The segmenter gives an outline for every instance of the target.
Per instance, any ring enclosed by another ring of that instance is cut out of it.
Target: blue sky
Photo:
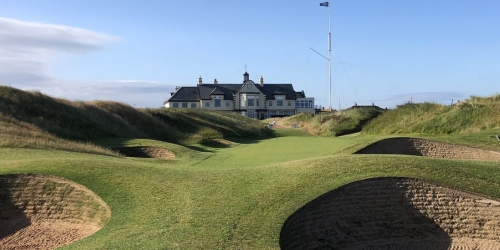
[[[200,75],[207,84],[217,78],[219,83],[241,83],[245,67],[254,81],[263,75],[265,83],[292,83],[297,91],[304,90],[307,96],[316,97],[316,104],[329,107],[328,61],[311,49],[328,56],[328,8],[318,6],[321,1],[241,0],[196,0],[184,1],[162,0],[127,1],[109,0],[0,0],[0,84],[28,90],[37,90],[47,94],[72,100],[115,100],[139,107],[160,107],[176,86],[194,86]],[[428,101],[449,104],[454,100],[467,98],[471,95],[487,96],[499,93],[500,80],[500,14],[500,1],[432,0],[338,0],[330,2],[332,33],[332,106],[344,108],[354,105],[369,105],[373,102],[382,107],[392,107],[409,101],[420,102]]]

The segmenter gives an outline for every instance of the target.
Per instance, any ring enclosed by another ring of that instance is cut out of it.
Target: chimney
[[[243,83],[246,83],[244,82],[249,81],[249,75],[246,71],[243,75],[244,77]]]
[[[214,79],[214,83],[213,81],[214,85],[215,85],[219,84],[218,83],[217,79]]]
[[[174,92],[169,93],[171,94],[172,97],[175,93],[176,92],[182,87],[178,86],[175,86],[175,88]]]
[[[202,78],[201,75],[198,79],[198,85],[202,85]]]
[[[262,76],[260,76],[259,82],[260,86],[263,86],[264,84],[264,80]]]

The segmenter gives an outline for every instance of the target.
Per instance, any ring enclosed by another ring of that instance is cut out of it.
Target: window
[[[252,88],[252,85],[251,84],[247,84],[247,88],[250,89]]]
[[[270,100],[268,106],[274,106],[272,104],[272,100],[271,102]]]
[[[188,104],[186,103],[182,103],[182,108],[187,108],[188,106]]]
[[[215,102],[214,107],[221,107],[221,99],[214,99]]]
[[[253,96],[249,96],[248,99],[248,106],[254,106],[254,97]]]
[[[210,107],[210,102],[208,101],[205,102],[205,107]]]
[[[312,108],[313,106],[313,101],[311,100],[298,100],[296,103],[296,107],[299,108]]]
[[[247,112],[247,116],[250,118],[255,118],[255,111],[253,110],[248,110]]]
[[[173,108],[178,108],[179,106],[179,104],[177,103],[173,103]]]
[[[240,96],[240,107],[246,107],[246,103],[245,96],[241,95]]]
[[[196,103],[191,103],[191,108],[196,108]]]
[[[259,99],[257,97],[256,101],[256,105],[257,107],[260,106]]]
[[[290,101],[288,101],[287,104],[287,106],[291,107],[292,106],[292,102]]]
[[[226,101],[226,107],[230,107],[230,101]]]
[[[278,96],[277,99],[277,106],[283,106],[283,96]]]

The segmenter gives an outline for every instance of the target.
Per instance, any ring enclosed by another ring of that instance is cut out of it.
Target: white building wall
[[[297,99],[296,103],[300,103],[299,104],[297,107],[297,113],[299,113],[306,112],[315,114],[315,111],[314,106],[315,108],[314,98],[312,97],[308,97],[304,98],[297,98]],[[305,104],[307,105],[304,105]]]
[[[203,108],[212,110],[225,111],[230,111],[234,110],[233,100],[224,100],[224,96],[222,95],[213,95],[211,100],[203,100]],[[205,103],[209,101],[210,105],[209,107],[205,107]],[[218,107],[216,107],[217,100],[219,100],[220,104],[220,106]],[[229,104],[229,106],[225,105],[228,104]]]

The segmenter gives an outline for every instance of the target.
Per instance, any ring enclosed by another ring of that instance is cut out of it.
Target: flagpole
[[[328,1],[328,19],[329,25],[328,42],[329,42],[328,47],[329,65],[329,110],[332,111],[332,107],[331,98],[332,94],[331,83],[331,25],[330,4]]]

